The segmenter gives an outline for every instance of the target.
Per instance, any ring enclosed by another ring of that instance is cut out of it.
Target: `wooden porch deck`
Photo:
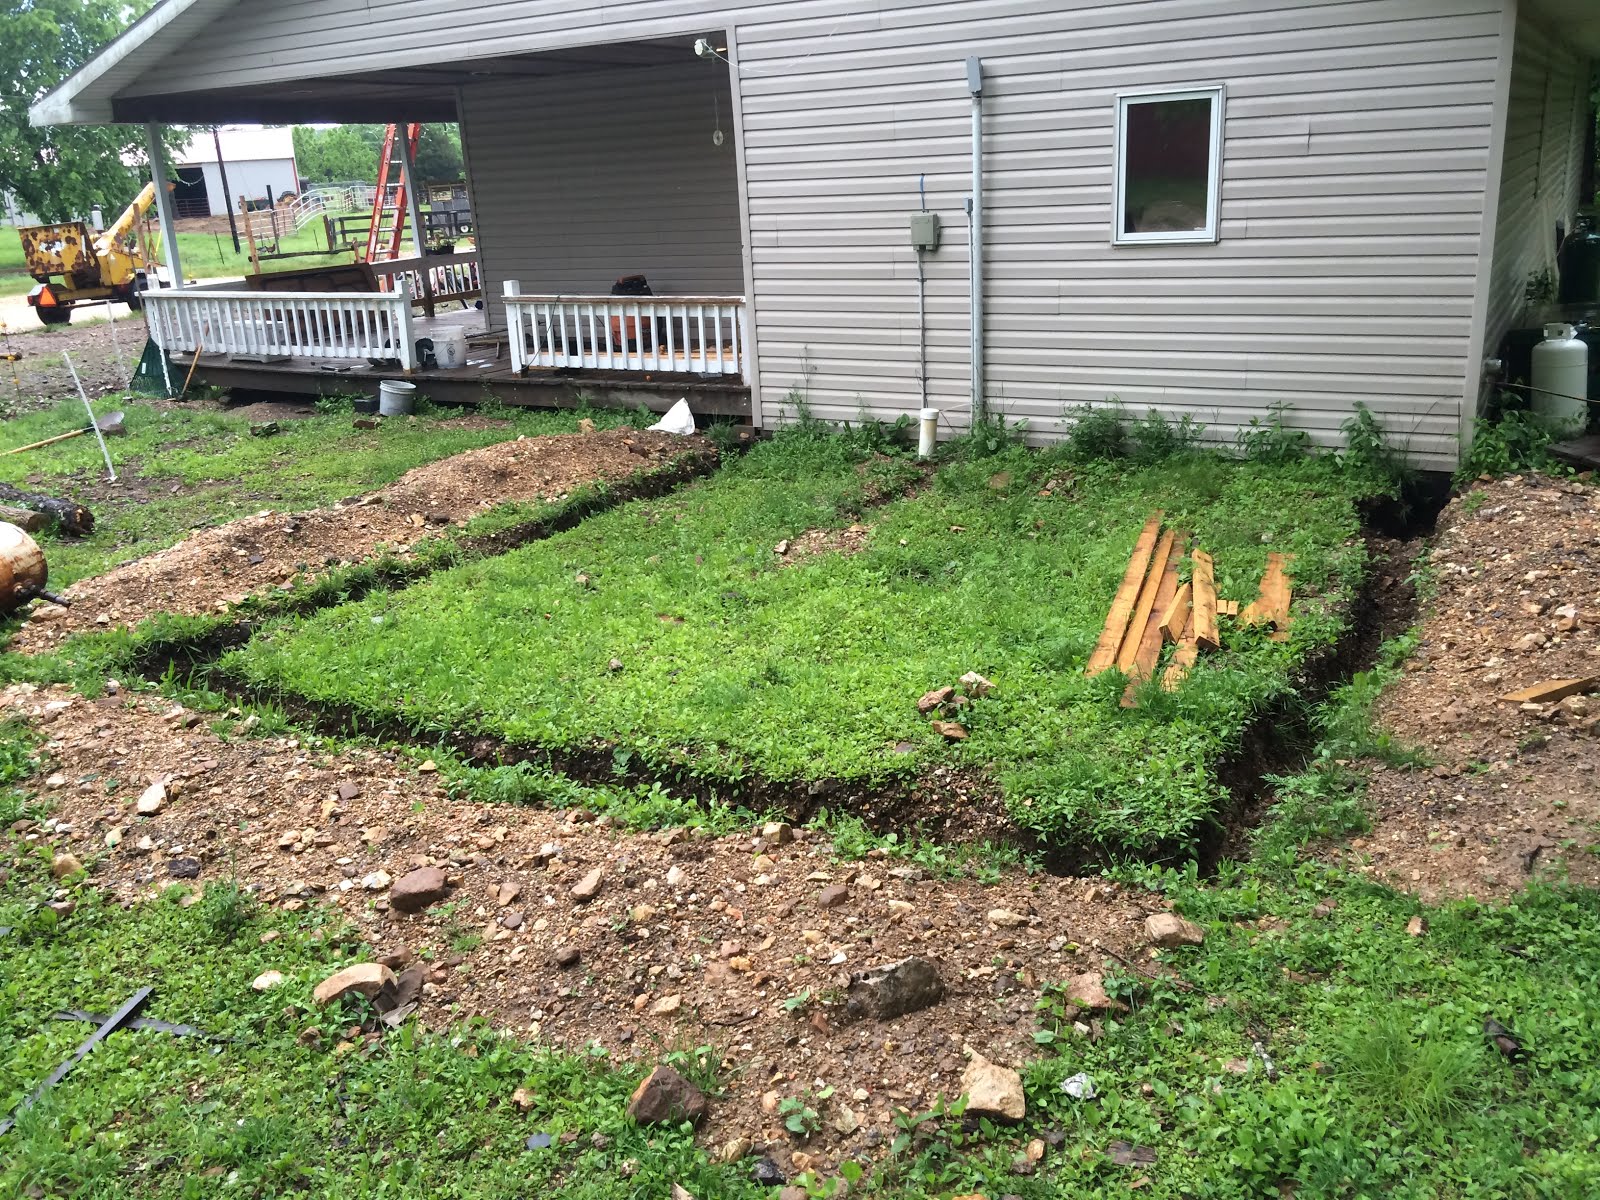
[[[396,378],[416,383],[419,392],[438,403],[471,404],[492,400],[508,405],[560,408],[581,407],[646,408],[661,413],[682,397],[696,414],[748,420],[751,414],[750,389],[735,377],[694,373],[532,368],[519,375],[513,367],[506,330],[483,333],[484,313],[474,308],[415,320],[415,336],[433,338],[449,329],[464,329],[468,336],[467,365],[454,369],[421,368],[409,373],[397,366],[375,367],[368,363],[300,356],[255,359],[238,355],[173,352],[172,363],[186,372],[197,356],[193,381],[218,388],[323,396],[376,394],[382,381]]]

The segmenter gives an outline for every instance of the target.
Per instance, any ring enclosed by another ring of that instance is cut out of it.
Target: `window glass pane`
[[[1127,103],[1124,143],[1123,233],[1163,233],[1203,231],[1207,226],[1212,101],[1211,97],[1169,100],[1135,101]]]

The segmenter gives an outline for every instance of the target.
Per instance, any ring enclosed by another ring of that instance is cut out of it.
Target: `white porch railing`
[[[372,294],[181,290],[145,293],[144,302],[150,335],[165,352],[217,353],[256,357],[304,356],[323,359],[396,360],[408,371],[416,367],[410,295],[403,288],[397,292]]]
[[[528,295],[520,293],[520,284],[512,279],[504,283],[511,361],[518,374],[531,367],[716,374],[744,377],[744,297],[661,296],[657,297]]]
[[[433,306],[439,302],[459,301],[465,304],[482,297],[480,262],[476,254],[417,256],[369,264],[383,292],[394,291],[400,282],[404,281],[416,303],[422,304],[427,315],[433,317]]]

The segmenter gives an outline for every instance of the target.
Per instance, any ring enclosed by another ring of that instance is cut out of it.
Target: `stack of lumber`
[[[1216,593],[1214,561],[1203,549],[1188,550],[1191,534],[1163,528],[1164,512],[1153,512],[1142,529],[1085,672],[1090,677],[1116,667],[1128,680],[1122,699],[1123,707],[1136,707],[1138,687],[1156,675],[1165,643],[1176,646],[1161,676],[1162,687],[1170,692],[1183,680],[1201,652],[1221,649],[1218,616],[1234,617],[1242,625],[1269,625],[1273,640],[1288,640],[1292,586],[1287,570],[1293,556],[1271,552],[1257,599],[1242,609],[1237,602],[1219,599]],[[1180,583],[1179,564],[1187,552],[1191,565],[1189,581]]]

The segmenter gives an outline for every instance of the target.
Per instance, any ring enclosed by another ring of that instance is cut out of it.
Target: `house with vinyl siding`
[[[1219,442],[1273,411],[1327,445],[1363,403],[1424,468],[1454,467],[1489,385],[1484,365],[1527,314],[1524,295],[1593,191],[1594,71],[1600,56],[1600,5],[1588,0],[660,0],[605,5],[577,0],[165,0],[31,111],[35,123],[460,122],[475,229],[471,262],[375,264],[378,293],[316,305],[279,292],[254,315],[187,287],[152,296],[151,326],[172,355],[196,354],[220,383],[245,370],[304,374],[378,349],[425,388],[451,384],[414,345],[427,324],[392,289],[446,293],[465,278],[483,304],[465,317],[479,375],[529,384],[577,380],[662,402],[680,394],[770,428],[797,411],[841,421],[940,410],[945,432],[962,430],[978,409],[1050,438],[1069,426],[1073,408],[1117,399],[1131,411],[1193,416]],[[612,297],[616,278],[646,278],[650,296]]]

